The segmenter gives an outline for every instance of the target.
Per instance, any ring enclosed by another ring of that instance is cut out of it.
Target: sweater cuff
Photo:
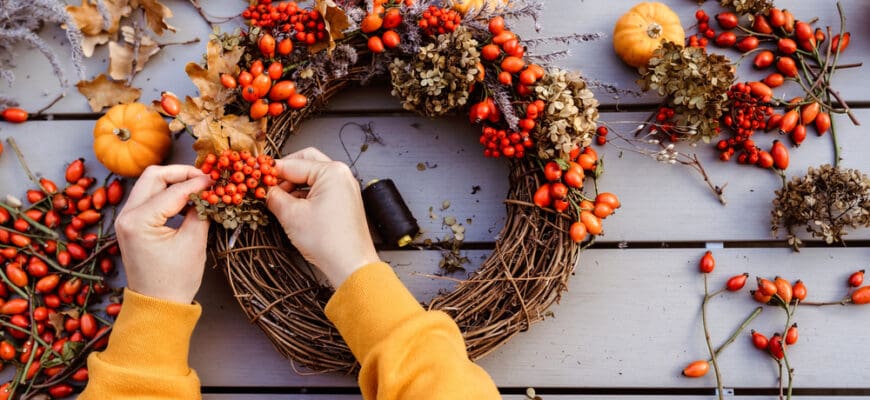
[[[193,331],[202,311],[199,303],[185,304],[150,297],[135,292],[125,287],[122,310],[114,324],[107,348],[99,355],[100,359],[119,367],[157,369],[162,370],[164,374],[179,375],[188,375],[190,371],[188,360],[190,341]]]
[[[335,325],[354,355],[359,360],[363,360],[371,350],[404,321],[424,311],[422,307],[402,283],[388,264],[381,262],[365,265],[353,273],[338,289],[327,304],[325,311],[326,315]]]

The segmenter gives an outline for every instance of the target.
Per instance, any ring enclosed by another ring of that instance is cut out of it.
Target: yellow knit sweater
[[[374,263],[359,269],[342,284],[327,305],[325,314],[336,326],[361,364],[359,383],[364,399],[500,399],[496,387],[486,372],[468,359],[463,339],[455,322],[442,312],[424,310],[385,263]],[[201,313],[201,306],[174,303],[148,297],[126,289],[123,309],[116,322],[105,351],[91,354],[88,360],[90,382],[79,399],[201,399],[199,378],[187,363],[191,333]]]

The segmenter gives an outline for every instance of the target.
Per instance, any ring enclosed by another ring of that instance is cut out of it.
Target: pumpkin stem
[[[126,128],[115,128],[114,127],[113,132],[121,141],[126,141],[130,139],[131,135],[130,131]]]
[[[662,26],[658,23],[652,22],[648,27],[647,31],[647,35],[651,38],[653,39],[657,39],[662,36],[663,30]]]

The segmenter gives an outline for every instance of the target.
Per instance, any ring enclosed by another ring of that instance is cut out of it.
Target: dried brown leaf
[[[195,165],[199,167],[208,153],[219,153],[227,149],[238,150],[248,150],[255,154],[261,154],[265,145],[265,138],[266,120],[251,121],[247,116],[230,115],[217,119],[206,118],[194,127],[194,133],[198,138],[193,147],[197,154]]]
[[[335,41],[344,38],[344,30],[350,26],[350,21],[344,11],[331,0],[315,0],[314,9],[320,12],[323,17],[328,40],[319,42],[309,47],[309,53],[315,53],[325,49],[330,52],[336,47]]]
[[[140,8],[145,11],[145,15],[146,23],[153,32],[158,35],[163,35],[164,31],[167,30],[174,32],[177,30],[166,22],[165,19],[170,18],[174,15],[171,10],[157,0],[130,0],[130,5],[135,8]]]
[[[129,16],[132,10],[128,3],[128,0],[102,0],[111,15],[111,22],[109,27],[107,30],[108,33],[114,33],[118,31],[121,18]]]
[[[185,70],[193,83],[199,89],[200,95],[206,102],[217,103],[206,108],[213,109],[220,107],[232,98],[232,91],[223,87],[220,81],[220,75],[225,73],[236,75],[238,71],[238,63],[244,51],[243,47],[238,47],[226,52],[218,40],[212,40],[207,43],[206,68],[196,63],[188,63]]]
[[[101,33],[101,34],[90,36],[83,36],[82,45],[82,50],[83,54],[87,57],[91,57],[93,54],[96,47],[97,46],[107,43],[109,40],[109,33]]]
[[[97,35],[103,32],[103,17],[98,8],[87,0],[82,0],[81,6],[67,6],[66,10],[70,15],[83,35],[88,36],[92,36]]]
[[[135,101],[141,96],[141,90],[127,86],[125,82],[115,81],[110,81],[105,74],[101,74],[91,81],[80,81],[76,85],[80,93],[86,97],[93,112],[100,112],[103,108],[119,104],[129,103]]]
[[[112,42],[109,43],[109,73],[112,78],[116,80],[123,80],[129,78],[132,72],[133,64],[134,45],[132,44],[135,40],[133,29],[129,27],[123,27],[122,32],[126,43]],[[141,71],[152,56],[159,52],[160,48],[157,42],[147,35],[142,35],[139,39],[140,42],[135,72]]]

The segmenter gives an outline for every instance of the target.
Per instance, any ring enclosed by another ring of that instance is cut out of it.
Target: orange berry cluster
[[[299,8],[296,2],[289,2],[274,4],[269,0],[263,0],[251,4],[242,14],[243,18],[248,19],[250,25],[262,28],[275,28],[285,33],[295,32],[293,37],[300,43],[312,45],[326,38],[325,23],[319,11]]]
[[[242,98],[251,104],[249,114],[252,119],[258,119],[268,115],[275,117],[283,113],[288,107],[294,110],[304,108],[308,103],[308,98],[296,92],[296,84],[290,80],[280,80],[284,73],[284,68],[281,62],[275,61],[269,64],[268,69],[264,69],[263,60],[255,60],[247,70],[242,70],[236,78],[226,73],[221,76],[221,82],[224,87],[232,89],[240,87]]]
[[[246,197],[261,200],[265,199],[268,187],[277,185],[275,162],[270,156],[263,154],[256,156],[245,150],[239,151],[224,150],[220,155],[208,154],[200,167],[204,174],[208,174],[215,182],[212,187],[201,192],[200,197],[211,205],[216,205],[221,202],[227,205],[241,205]]]
[[[525,118],[518,120],[519,132],[512,132],[484,124],[479,141],[485,148],[484,153],[485,157],[495,157],[504,156],[510,158],[523,158],[526,150],[534,147],[534,142],[530,135],[531,130],[536,126],[535,120],[541,116],[545,105],[542,100],[536,100],[526,106]],[[468,115],[473,122],[486,121],[493,123],[500,120],[499,111],[490,97],[479,103],[473,104]]]
[[[581,242],[586,238],[587,234],[598,235],[603,231],[602,220],[609,216],[621,205],[616,195],[604,192],[597,195],[594,202],[584,198],[580,192],[586,175],[586,171],[594,171],[597,166],[597,153],[590,146],[582,150],[578,148],[571,152],[568,160],[555,160],[547,162],[544,167],[543,174],[547,182],[540,185],[536,190],[533,196],[533,201],[536,206],[543,208],[550,207],[558,213],[564,212],[574,205],[578,220],[571,224],[569,231],[570,238],[575,242]],[[569,199],[573,195],[575,200]]]
[[[422,13],[420,20],[418,21],[418,25],[426,35],[433,36],[453,32],[460,23],[462,18],[460,14],[451,8],[439,8],[431,4],[428,9]]]

